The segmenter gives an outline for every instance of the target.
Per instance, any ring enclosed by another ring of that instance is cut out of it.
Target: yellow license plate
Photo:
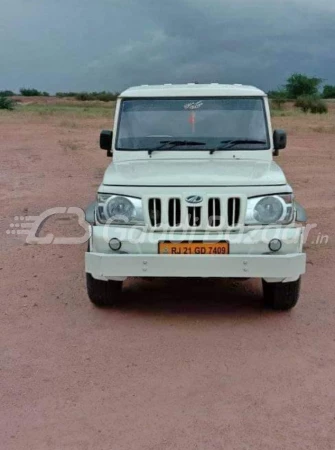
[[[229,254],[229,244],[226,240],[221,242],[193,242],[189,243],[185,242],[159,242],[159,254],[180,255],[224,255]]]

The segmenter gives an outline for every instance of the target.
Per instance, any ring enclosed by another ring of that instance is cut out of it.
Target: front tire
[[[300,292],[301,278],[297,280],[292,282],[282,283],[269,283],[262,279],[263,287],[263,292],[265,305],[270,308],[274,310],[278,310],[285,311],[289,310],[296,306],[298,301]]]
[[[86,274],[87,290],[88,296],[91,302],[98,307],[111,307],[116,305],[120,299],[122,294],[122,281],[107,281],[97,280],[93,278],[91,274],[87,273]]]

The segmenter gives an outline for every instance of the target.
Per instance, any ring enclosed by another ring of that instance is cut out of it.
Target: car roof
[[[140,97],[144,98],[149,97],[208,97],[212,96],[243,97],[263,97],[267,95],[261,90],[253,86],[249,86],[238,84],[221,84],[217,83],[205,84],[190,83],[186,84],[175,84],[153,85],[147,85],[137,86],[129,88],[120,94],[120,98],[136,98]]]

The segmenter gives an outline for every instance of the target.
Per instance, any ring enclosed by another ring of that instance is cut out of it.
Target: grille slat
[[[236,197],[233,197],[228,199],[228,226],[231,227],[235,227],[238,225],[240,217],[240,198]]]
[[[208,201],[208,225],[212,227],[219,227],[221,224],[221,206],[220,199],[218,198],[210,198]]]
[[[151,198],[153,199],[149,199],[148,205],[149,209],[149,212],[150,222],[153,227],[158,227],[160,226],[162,222],[161,221],[162,215],[161,200],[158,198]]]
[[[188,206],[187,211],[188,209],[188,225],[191,227],[199,227],[201,223],[201,207],[197,207],[193,206],[192,207]]]
[[[153,206],[154,206],[153,210],[154,214],[154,223],[157,224],[157,199],[155,199],[153,200],[154,204]]]
[[[168,205],[168,218],[169,226],[173,227],[177,227],[180,226],[181,222],[181,203],[180,199],[176,198],[173,198],[169,200]]]

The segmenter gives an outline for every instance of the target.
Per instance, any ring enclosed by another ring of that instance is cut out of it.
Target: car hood
[[[113,186],[241,186],[282,185],[286,184],[286,179],[284,174],[280,167],[273,161],[249,160],[215,160],[207,161],[202,159],[196,160],[173,160],[146,160],[111,163],[104,174],[103,184]]]

